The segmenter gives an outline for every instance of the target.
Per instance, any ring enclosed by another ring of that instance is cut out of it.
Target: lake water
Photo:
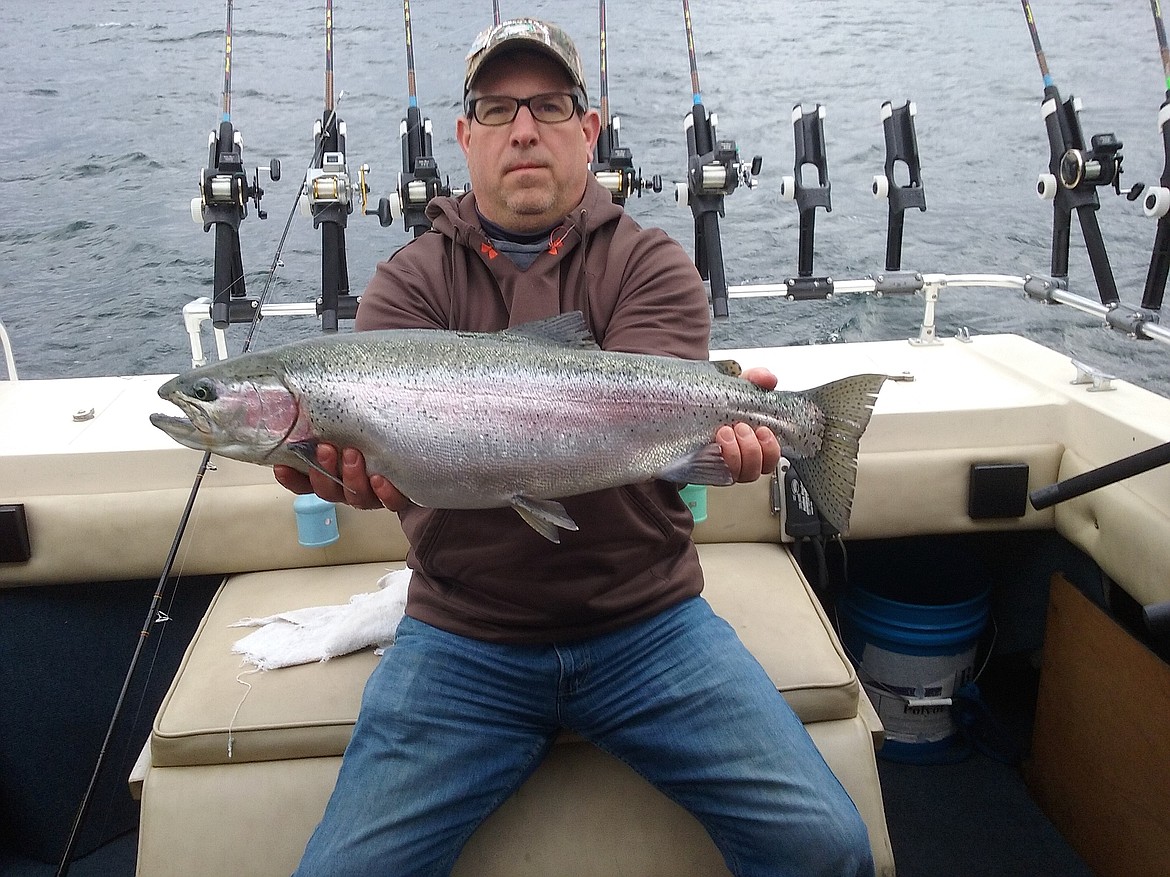
[[[797,273],[797,209],[779,198],[780,178],[793,172],[792,107],[823,103],[833,212],[818,211],[815,272],[845,280],[883,268],[886,209],[868,190],[885,157],[879,105],[914,100],[928,212],[906,214],[903,267],[928,272],[1047,273],[1052,209],[1035,196],[1036,175],[1047,167],[1048,146],[1039,112],[1042,83],[1020,3],[927,0],[739,3],[728,0],[693,0],[691,6],[703,99],[744,155],[764,157],[759,188],[734,192],[721,227],[729,283],[776,282]],[[189,207],[221,109],[225,5],[212,3],[59,0],[47,11],[9,2],[0,7],[0,69],[8,85],[9,123],[0,130],[0,306],[24,378],[180,371],[190,364],[180,308],[211,289],[213,236],[191,221]],[[249,294],[258,295],[312,151],[312,129],[324,102],[324,4],[241,0],[235,4],[232,115],[251,167],[279,157],[285,176],[266,187],[266,222],[252,213],[240,228]],[[1032,7],[1056,85],[1083,100],[1085,134],[1112,131],[1124,142],[1125,183],[1156,183],[1165,160],[1155,118],[1166,89],[1149,4],[1143,1],[1037,2]],[[646,175],[661,174],[668,186],[627,205],[641,224],[661,226],[692,248],[692,216],[674,204],[673,183],[686,173],[682,119],[692,103],[682,3],[614,1],[607,12],[611,110],[622,117],[622,140]],[[389,192],[401,164],[398,125],[406,107],[407,73],[401,4],[339,0],[334,5],[336,86],[348,132],[349,166],[369,163],[374,196]],[[1133,341],[1068,308],[1045,306],[1008,290],[947,290],[938,308],[939,334],[1017,331],[1160,392],[1170,393],[1170,356],[1163,345]],[[832,301],[732,300],[730,320],[716,325],[712,344],[721,347],[905,338],[917,333],[922,299],[842,296]],[[453,132],[460,103],[464,53],[493,14],[488,0],[415,0],[411,7],[420,106],[433,121],[438,167],[457,184],[467,179]],[[1156,225],[1135,204],[1104,190],[1099,217],[1124,302],[1140,299]],[[312,301],[320,292],[320,233],[297,215],[269,300]],[[504,16],[531,14],[560,22],[577,38],[597,97],[598,19],[591,3],[503,1]],[[353,215],[347,231],[351,288],[360,293],[377,262],[409,239],[401,227],[383,229],[374,218]],[[317,330],[311,317],[297,322],[265,319],[254,344],[264,348]],[[1070,279],[1074,292],[1097,296],[1078,228],[1074,227]],[[237,349],[246,328],[229,333]]]

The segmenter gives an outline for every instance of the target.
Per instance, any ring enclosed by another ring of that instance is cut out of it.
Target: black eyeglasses
[[[521,106],[526,106],[536,121],[549,124],[564,122],[581,110],[581,98],[575,93],[554,92],[535,95],[527,98],[496,95],[483,96],[467,100],[467,116],[486,126],[501,126],[511,123],[516,117]]]

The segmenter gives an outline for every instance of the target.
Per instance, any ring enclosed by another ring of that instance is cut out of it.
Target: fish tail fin
[[[868,425],[879,390],[886,379],[886,375],[862,374],[841,379],[802,393],[820,408],[824,416],[824,430],[819,451],[811,457],[790,460],[824,519],[842,534],[847,533],[855,487],[859,441]]]

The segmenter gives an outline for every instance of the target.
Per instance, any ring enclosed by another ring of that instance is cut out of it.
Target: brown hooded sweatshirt
[[[702,574],[691,538],[692,520],[675,484],[655,481],[565,498],[561,501],[581,530],[563,533],[560,545],[550,543],[528,526],[513,509],[437,510],[411,506],[399,515],[411,548],[407,561],[413,570],[406,614],[442,629],[481,640],[516,643],[566,642],[608,632],[649,617],[702,591]],[[480,227],[472,192],[458,200],[438,198],[427,208],[434,227],[379,264],[357,310],[356,329],[429,328],[490,332],[574,310],[581,310],[593,335],[603,349],[706,359],[710,324],[705,287],[685,251],[661,230],[639,227],[591,176],[583,200],[550,235],[549,247],[524,271],[494,248]]]

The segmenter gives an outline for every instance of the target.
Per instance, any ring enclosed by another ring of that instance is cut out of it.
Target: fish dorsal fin
[[[600,349],[592,336],[581,311],[572,311],[552,317],[525,323],[503,330],[500,334],[505,337],[579,349]]]

